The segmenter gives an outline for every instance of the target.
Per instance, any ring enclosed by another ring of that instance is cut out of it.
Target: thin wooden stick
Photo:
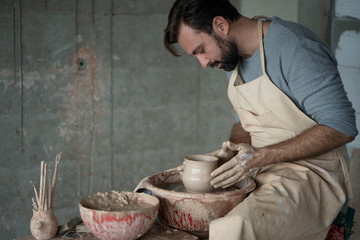
[[[31,182],[33,186],[35,195],[35,199],[33,198],[32,197],[33,206],[35,210],[43,211],[52,208],[54,197],[56,185],[57,177],[58,165],[61,157],[61,153],[60,153],[56,156],[55,163],[55,167],[53,177],[51,182],[51,170],[48,170],[48,164],[43,161],[41,161],[40,181],[39,187],[39,191],[38,191],[34,182]]]
[[[46,189],[46,184],[47,168],[47,163],[45,163],[44,171],[43,180],[44,178],[43,187],[43,200],[42,198],[43,204],[43,210],[47,210],[47,203],[46,198],[47,194]]]
[[[52,195],[51,186],[51,170],[49,170],[48,179],[48,188],[47,192],[48,190],[47,201],[48,209],[52,208],[51,203],[51,193]]]
[[[39,206],[39,196],[34,182],[32,182],[33,187],[34,189],[35,195],[37,206]]]
[[[59,153],[56,157],[55,162],[55,166],[53,178],[52,182],[51,195],[50,208],[52,208],[54,197],[56,185],[57,177],[58,165],[61,158],[61,153]]]
[[[32,202],[34,210],[37,210],[38,206],[34,199],[35,198],[32,198]]]
[[[39,203],[40,210],[44,210],[41,208],[43,208],[43,204],[42,206],[43,200],[43,173],[44,165],[44,161],[41,161],[41,165],[40,180],[39,192],[40,204]]]
[[[44,196],[44,210],[43,208],[44,211],[48,210],[47,194],[47,192],[46,187],[45,190],[44,193],[45,191]]]

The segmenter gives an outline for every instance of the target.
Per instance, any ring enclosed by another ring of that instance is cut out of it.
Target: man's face
[[[238,53],[236,44],[227,40],[223,39],[219,36],[214,33],[211,36],[203,32],[198,31],[184,24],[181,24],[179,32],[179,36],[178,41],[179,45],[183,48],[186,53],[191,56],[195,56],[204,68],[209,67],[217,67],[226,71],[230,71],[233,70],[240,59]]]
[[[216,42],[218,47],[220,48],[221,54],[221,61],[219,61],[219,63],[221,64],[221,68],[225,70],[226,71],[231,71],[235,68],[237,64],[241,59],[238,53],[238,50],[236,44],[230,41],[223,39],[219,36],[214,33],[212,34]],[[218,61],[214,61],[216,62],[210,64],[211,68],[217,65]]]

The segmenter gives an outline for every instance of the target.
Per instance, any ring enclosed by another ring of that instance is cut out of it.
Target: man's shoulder
[[[283,57],[287,57],[293,58],[293,54],[301,52],[306,52],[312,54],[311,52],[318,54],[327,55],[331,54],[329,49],[327,45],[314,33],[302,25],[297,23],[284,20],[277,17],[273,17],[269,19],[271,22],[268,32],[264,39],[264,47],[268,49],[268,52],[274,52],[276,50],[278,55]]]
[[[314,42],[322,42],[318,36],[306,27],[298,23],[281,19],[281,18],[275,16],[268,19],[271,21],[271,22],[269,30],[269,38],[270,38],[277,41],[282,43],[280,44],[283,44],[287,42],[294,42],[296,43],[309,41]]]

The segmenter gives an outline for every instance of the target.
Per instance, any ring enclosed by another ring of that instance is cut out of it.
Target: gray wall
[[[345,90],[346,90],[356,112],[358,130],[360,127],[360,78],[359,80],[360,72],[360,1],[354,0],[336,0],[334,3],[334,7],[332,23],[332,48],[338,61],[339,71],[344,83]],[[353,184],[353,190],[354,196],[350,201],[350,206],[357,210],[354,220],[356,223],[360,223],[360,184],[359,186],[360,178],[360,138],[359,134],[354,141],[348,144],[348,148],[352,154],[350,165],[350,177]],[[354,226],[354,235],[351,236],[351,239],[360,239],[360,231],[359,224]]]
[[[39,182],[40,161],[47,161],[53,170],[55,155],[62,152],[54,205],[55,214],[61,224],[79,215],[77,204],[83,197],[99,191],[120,190],[132,190],[143,177],[179,165],[186,154],[210,152],[220,147],[222,141],[226,140],[234,121],[232,108],[226,96],[227,80],[222,70],[202,69],[196,59],[185,56],[176,59],[164,49],[162,39],[169,9],[174,1],[149,0],[0,0],[0,154],[0,235],[3,240],[30,234],[29,223],[31,216],[31,200],[34,196],[30,181]],[[326,41],[328,34],[327,16],[328,8],[327,0],[316,0],[315,11],[311,1],[279,0],[269,6],[266,0],[232,0],[245,16],[251,17],[258,14],[271,16],[276,15],[288,20],[298,21],[316,32]]]
[[[0,0],[0,134],[1,138],[0,151],[0,235],[3,240],[30,234],[29,223],[31,216],[31,200],[34,196],[30,181],[39,182],[40,161],[47,161],[53,170],[55,155],[62,151],[54,206],[55,214],[61,224],[79,215],[77,204],[83,197],[99,191],[120,190],[133,190],[142,177],[180,165],[185,154],[210,152],[220,147],[222,142],[227,139],[234,119],[232,108],[226,97],[227,80],[224,71],[202,69],[196,59],[188,56],[176,59],[164,49],[162,39],[168,13],[173,1],[155,0],[118,0],[114,1],[86,0],[25,0]]]
[[[357,124],[358,128],[360,128],[360,78],[359,80],[360,72],[360,1],[354,0],[350,1],[342,0],[337,0],[335,3],[332,23],[332,49],[338,62],[339,71],[344,83],[345,90],[346,90],[356,112]],[[358,135],[357,137],[349,146],[360,149],[360,136]]]

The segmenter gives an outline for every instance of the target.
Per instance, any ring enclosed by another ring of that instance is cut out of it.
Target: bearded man
[[[348,99],[338,72],[336,60],[326,45],[313,33],[301,25],[274,17],[267,19],[250,19],[240,14],[228,0],[176,0],[170,11],[164,35],[164,46],[175,56],[181,55],[174,44],[179,44],[186,54],[196,57],[203,67],[215,67],[226,70],[229,79],[228,96],[239,118],[233,127],[230,140],[222,144],[222,150],[215,153],[226,162],[214,171],[212,183],[214,187],[219,188],[234,185],[246,176],[250,176],[256,181],[257,187],[247,198],[224,217],[214,220],[210,224],[210,239],[243,239],[247,240],[256,239],[324,239],[332,222],[346,202],[352,195],[348,171],[348,157],[345,144],[353,140],[358,133],[355,124],[355,113]],[[229,153],[224,160],[224,152]]]

